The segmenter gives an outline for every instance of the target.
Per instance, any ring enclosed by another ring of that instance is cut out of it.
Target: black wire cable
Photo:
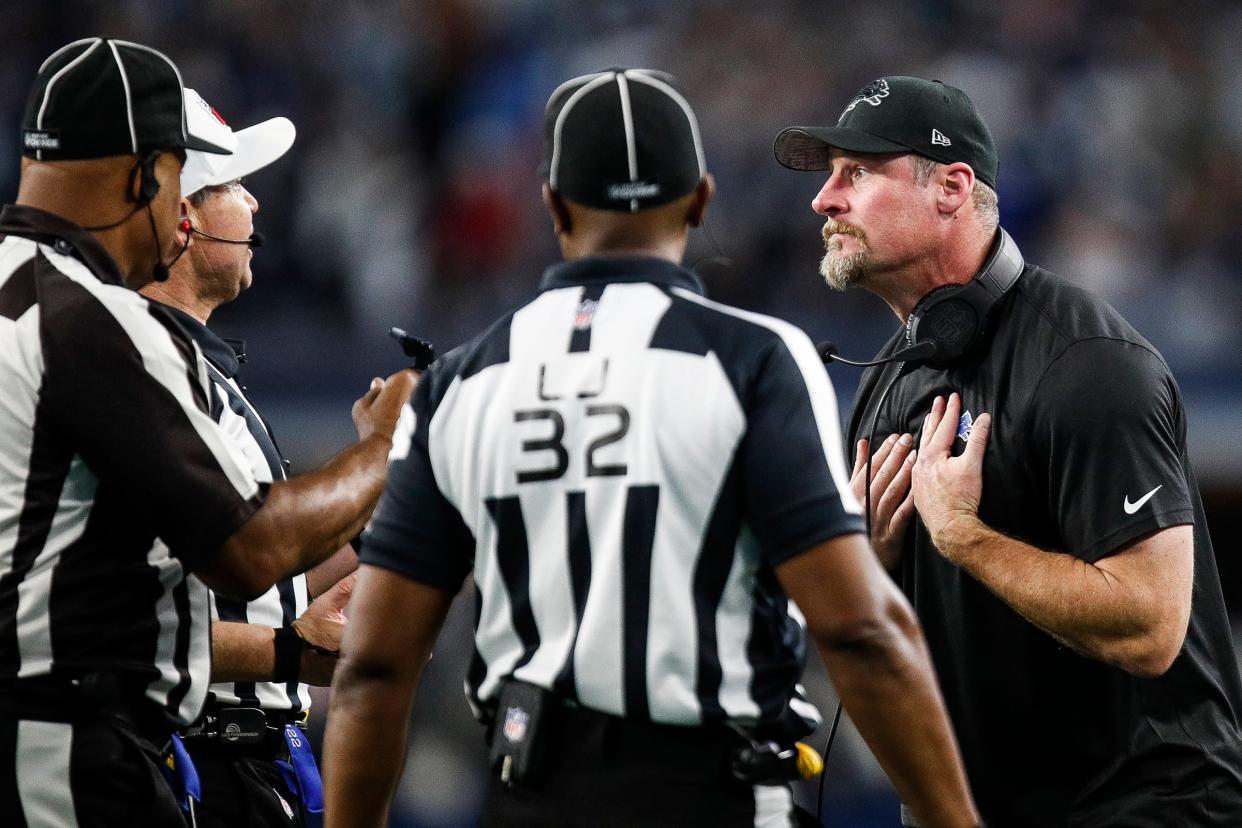
[[[701,225],[709,243],[715,251],[715,255],[710,255],[697,260],[690,269],[699,274],[705,266],[719,266],[723,268],[732,268],[734,261],[726,255],[713,234],[705,216],[704,215]]]
[[[899,363],[897,371],[884,389],[874,410],[867,439],[867,454],[865,466],[864,513],[866,536],[869,543],[872,535],[871,502],[872,461],[874,453],[874,439],[880,412],[897,380],[901,377],[907,363],[903,361]],[[842,712],[842,702],[838,700],[823,754],[824,769],[821,773],[818,788],[816,807],[816,822],[822,826],[827,824],[823,822],[823,799],[828,759],[837,731]]]
[[[822,807],[826,776],[826,763],[833,744],[842,713],[842,704],[838,701],[823,755],[825,768],[821,771],[818,786],[816,819],[818,824],[823,825],[822,818]]]

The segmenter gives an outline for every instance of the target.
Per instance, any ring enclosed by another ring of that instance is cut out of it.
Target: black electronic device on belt
[[[543,755],[547,740],[546,730],[557,705],[548,691],[535,685],[507,678],[501,689],[491,735],[489,763],[494,771],[498,766],[502,782],[508,786],[537,783],[543,769]]]
[[[215,736],[222,743],[232,745],[242,745],[255,744],[265,741],[268,737],[268,732],[265,713],[259,708],[223,708],[216,712],[213,730]]]
[[[435,359],[435,348],[431,342],[414,337],[401,328],[392,327],[388,334],[399,343],[405,355],[413,360],[411,368],[417,371],[422,371],[429,367]]]

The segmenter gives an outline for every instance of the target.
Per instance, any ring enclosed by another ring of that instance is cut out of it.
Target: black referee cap
[[[31,91],[23,119],[22,140],[23,155],[39,160],[84,159],[139,153],[154,150],[191,149],[226,155],[231,151],[192,133],[186,125],[181,77],[175,64],[161,52],[141,44],[107,38],[95,37],[75,41],[54,52],[41,66]]]
[[[825,170],[830,168],[830,148],[862,153],[916,153],[944,164],[963,162],[971,166],[977,178],[995,189],[998,170],[998,158],[992,135],[969,97],[961,90],[936,80],[890,75],[871,82],[856,94],[841,114],[835,127],[789,127],[776,136],[774,151],[778,161],[788,168],[799,170]]]
[[[612,69],[568,80],[553,92],[545,109],[544,160],[540,171],[553,190],[570,200],[594,208],[633,212],[671,202],[693,191],[706,173],[698,123],[692,110],[666,73],[644,69]]]

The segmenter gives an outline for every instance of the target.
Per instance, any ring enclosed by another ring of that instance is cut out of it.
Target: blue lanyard
[[[290,762],[277,760],[275,764],[279,767],[287,785],[300,799],[307,812],[317,814],[323,812],[323,783],[312,751],[304,733],[294,723],[285,724],[284,737],[289,750]]]

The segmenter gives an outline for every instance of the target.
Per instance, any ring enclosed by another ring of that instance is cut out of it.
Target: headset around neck
[[[935,346],[923,361],[934,367],[944,367],[951,364],[978,344],[986,331],[990,314],[1021,274],[1026,264],[1016,244],[1004,229],[998,228],[997,237],[989,256],[979,273],[967,283],[944,285],[929,292],[916,305],[906,322],[906,340],[909,347],[920,347],[927,343]]]

